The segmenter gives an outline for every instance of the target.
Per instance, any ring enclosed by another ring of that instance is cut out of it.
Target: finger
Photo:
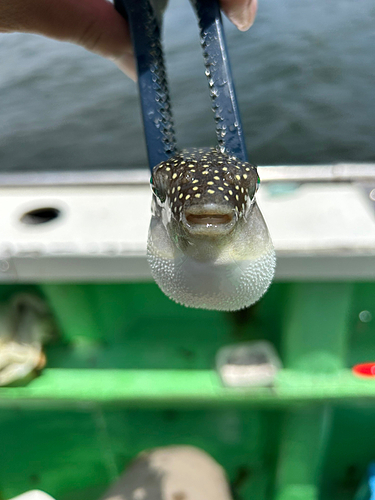
[[[133,53],[129,54],[130,53],[126,53],[121,56],[121,57],[113,59],[115,63],[121,71],[122,71],[134,81],[136,82],[137,80],[137,72],[135,60]]]
[[[257,0],[220,0],[221,8],[230,21],[241,31],[245,31],[250,28],[253,23],[254,22],[257,10]]]
[[[135,73],[131,42],[128,24],[114,8],[112,4],[105,0],[0,0],[0,31],[14,31],[36,33],[60,40],[78,44],[91,51],[111,59],[125,72],[134,78]]]

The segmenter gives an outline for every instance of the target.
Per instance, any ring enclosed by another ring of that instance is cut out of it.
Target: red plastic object
[[[368,363],[363,363],[355,365],[352,369],[353,374],[357,376],[369,378],[375,378],[375,362],[366,362]]]

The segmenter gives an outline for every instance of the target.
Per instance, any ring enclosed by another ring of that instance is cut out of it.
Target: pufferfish
[[[238,310],[252,305],[265,293],[273,278],[276,260],[273,245],[265,222],[255,200],[259,179],[256,167],[212,148],[183,151],[154,167],[151,182],[153,192],[151,220],[148,237],[148,259],[154,279],[164,293],[173,300],[188,307],[228,311]]]

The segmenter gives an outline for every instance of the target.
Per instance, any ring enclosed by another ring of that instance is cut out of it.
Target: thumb
[[[80,45],[89,50],[112,60],[132,79],[136,79],[136,72],[128,24],[108,0],[0,0],[0,32],[27,32],[47,36],[58,40],[71,42]]]
[[[254,21],[256,15],[257,7],[257,0],[220,0],[221,7],[224,12],[230,21],[232,21],[241,31],[245,31],[250,28]]]

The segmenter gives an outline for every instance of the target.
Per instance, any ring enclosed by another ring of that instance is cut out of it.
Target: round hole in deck
[[[44,207],[28,211],[21,216],[21,222],[27,225],[38,225],[45,224],[54,220],[60,216],[61,212],[57,208],[51,207]]]

